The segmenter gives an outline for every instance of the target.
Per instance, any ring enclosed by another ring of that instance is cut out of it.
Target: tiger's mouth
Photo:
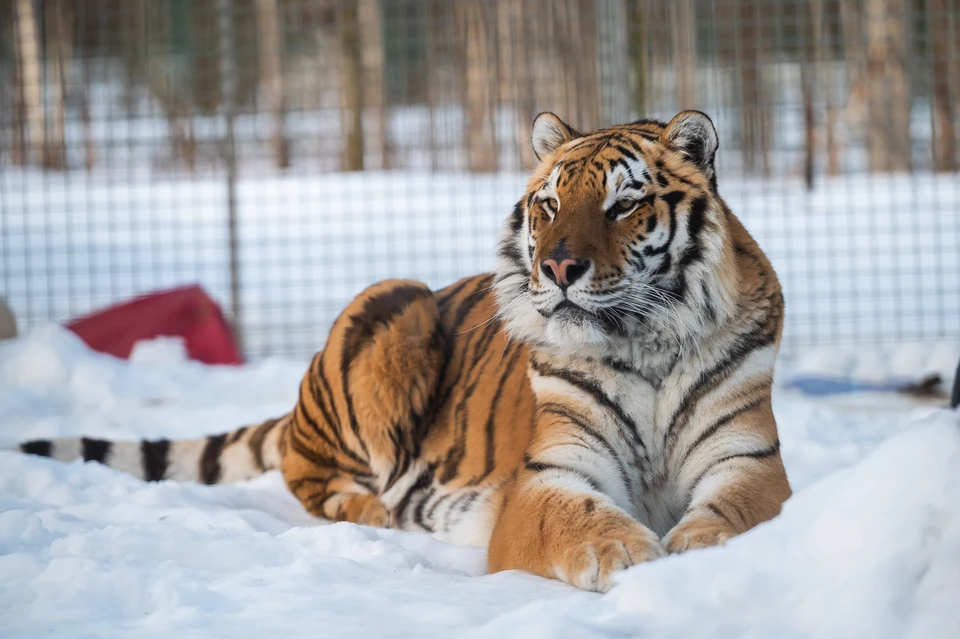
[[[542,316],[549,319],[553,318],[577,320],[582,320],[590,317],[599,320],[597,315],[587,310],[568,299],[565,298],[556,305],[550,310],[537,309]]]
[[[563,299],[550,311],[540,311],[545,318],[565,324],[580,326],[588,325],[607,333],[618,333],[620,328],[614,316],[607,313],[590,311],[568,299]]]

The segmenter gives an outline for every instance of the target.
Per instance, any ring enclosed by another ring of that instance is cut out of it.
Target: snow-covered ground
[[[960,630],[960,414],[895,395],[865,394],[829,399],[808,397],[780,389],[774,397],[784,457],[795,492],[781,516],[718,548],[668,558],[629,569],[608,595],[585,594],[562,584],[519,573],[486,574],[483,549],[450,547],[425,535],[318,522],[309,518],[273,473],[241,485],[212,487],[166,482],[150,485],[95,464],[65,464],[0,451],[0,636],[21,637],[432,637],[731,637],[956,638]],[[160,340],[139,345],[129,363],[91,352],[69,332],[50,325],[0,345],[0,448],[27,438],[79,434],[109,437],[184,437],[219,431],[283,412],[292,405],[305,361],[266,360],[243,368],[216,368],[185,361],[176,341]],[[781,388],[798,372],[885,376],[950,375],[960,344],[898,348],[864,361],[858,353],[833,350],[785,364],[778,373]]]

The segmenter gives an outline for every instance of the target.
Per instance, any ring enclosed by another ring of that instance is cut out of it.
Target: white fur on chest
[[[666,440],[671,418],[683,400],[684,392],[696,377],[697,370],[685,370],[690,363],[674,358],[666,367],[655,361],[654,370],[633,372],[617,370],[599,362],[567,361],[563,366],[595,382],[606,397],[619,408],[619,415],[599,404],[583,392],[575,396],[591,409],[584,412],[592,418],[591,426],[599,430],[616,449],[623,466],[623,488],[608,491],[618,506],[662,535],[674,525],[686,506],[686,496],[678,492],[676,479],[669,476],[666,454]],[[571,392],[564,382],[551,378],[533,379],[535,389]],[[609,477],[611,470],[609,461],[595,463],[595,475],[604,478]],[[662,380],[658,378],[656,371],[666,370],[669,374]]]

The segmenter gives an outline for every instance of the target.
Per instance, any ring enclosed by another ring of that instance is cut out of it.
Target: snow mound
[[[781,516],[720,547],[668,558],[625,571],[612,591],[603,597],[517,572],[486,575],[484,549],[451,547],[425,535],[320,522],[307,516],[275,472],[233,487],[170,483],[148,484],[95,464],[67,464],[0,451],[0,635],[15,637],[274,637],[448,637],[733,637],[954,638],[960,632],[960,413],[927,406],[841,403],[777,391],[774,400],[785,462],[795,493]],[[72,435],[182,437],[228,429],[291,408],[305,363],[272,361],[244,367],[209,367],[181,359],[172,343],[148,344],[140,361],[127,362],[91,352],[69,332],[50,326],[0,346],[0,447],[28,438]]]
[[[838,472],[790,499],[779,518],[760,526],[720,548],[697,551],[628,569],[608,596],[581,607],[553,604],[528,607],[484,627],[484,636],[507,633],[523,624],[540,629],[532,636],[572,636],[731,637],[960,638],[960,417],[942,413],[918,428],[889,440],[860,465]]]

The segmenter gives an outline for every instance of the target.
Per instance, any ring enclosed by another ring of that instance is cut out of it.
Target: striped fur
[[[582,135],[549,113],[535,121],[533,145],[541,161],[526,192],[505,224],[495,274],[467,278],[437,292],[411,281],[382,281],[363,292],[343,312],[303,378],[296,408],[286,416],[231,433],[189,442],[114,443],[88,439],[24,443],[23,452],[100,461],[150,480],[181,479],[213,483],[239,480],[276,467],[306,509],[318,517],[429,532],[454,543],[488,545],[490,570],[518,568],[593,590],[607,590],[615,570],[671,552],[715,545],[776,515],[790,491],[780,457],[769,393],[784,311],[779,283],[767,259],[718,195],[713,160],[717,144],[712,123],[702,114],[684,111],[668,124],[648,120]],[[546,266],[550,260],[561,269],[570,264],[570,277]]]

